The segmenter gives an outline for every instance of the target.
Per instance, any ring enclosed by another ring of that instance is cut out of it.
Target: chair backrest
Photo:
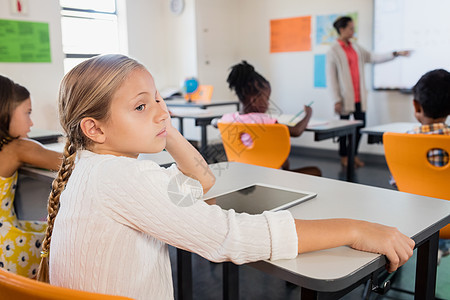
[[[383,141],[386,160],[391,173],[396,182],[397,186],[400,191],[447,200],[450,200],[450,190],[448,187],[450,180],[450,162],[441,168],[433,165],[428,161],[427,154],[431,149],[442,149],[450,154],[450,136],[443,135],[392,133],[388,132],[383,135]],[[450,224],[440,231],[440,238],[450,238]]]
[[[187,95],[184,97],[188,100],[190,96],[190,100],[194,102],[199,101],[206,102],[210,102],[211,100],[214,89],[214,86],[210,85],[199,85],[198,89],[193,93],[191,95]]]
[[[96,299],[105,300],[131,300],[131,298],[93,293],[75,290],[53,286],[49,284],[30,279],[7,271],[0,267],[0,300],[12,299],[19,300],[27,300],[31,299],[36,300],[64,300],[68,299],[83,300],[92,300]]]
[[[248,124],[233,122],[235,123],[223,123],[219,122],[218,125],[228,161],[233,161],[274,168],[280,168],[289,156],[290,150],[290,138],[289,131],[286,125],[280,124]]]

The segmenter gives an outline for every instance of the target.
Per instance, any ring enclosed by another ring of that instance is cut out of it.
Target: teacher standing
[[[357,44],[350,41],[354,34],[354,24],[352,18],[345,16],[337,19],[333,24],[339,35],[338,39],[331,47],[327,54],[327,76],[333,99],[335,104],[334,109],[336,113],[340,115],[340,119],[349,119],[352,114],[354,119],[363,121],[363,124],[357,128],[355,151],[355,167],[361,167],[365,164],[356,156],[361,135],[359,130],[365,126],[365,115],[367,104],[367,91],[365,86],[364,67],[364,63],[380,63],[389,61],[399,56],[407,56],[411,53],[408,51],[398,51],[382,54],[374,54],[369,52]],[[339,144],[339,154],[341,158],[341,164],[346,167],[348,163],[348,146],[346,137],[341,137]]]

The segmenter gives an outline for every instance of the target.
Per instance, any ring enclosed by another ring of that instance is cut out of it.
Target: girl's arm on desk
[[[17,142],[17,152],[18,160],[23,164],[28,164],[40,168],[52,170],[58,170],[62,162],[62,153],[57,152],[52,150],[46,149],[43,145],[36,141],[28,139],[18,139]]]
[[[372,252],[386,255],[389,262],[388,271],[392,272],[405,263],[412,255],[415,244],[413,240],[403,234],[395,228],[369,222],[349,219],[329,219],[327,220],[295,220],[298,238],[298,248],[300,253],[330,248],[347,245],[357,250]]]
[[[293,126],[288,126],[289,132],[291,137],[297,137],[301,135],[305,130],[312,115],[312,108],[309,106],[305,105],[304,107],[305,117],[295,125]]]
[[[215,177],[212,173],[208,165],[200,153],[171,125],[169,119],[166,130],[167,130],[166,149],[175,160],[180,171],[186,175],[198,180],[201,184],[205,193],[215,184]]]

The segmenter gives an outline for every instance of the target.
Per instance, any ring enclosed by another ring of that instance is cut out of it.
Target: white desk
[[[371,144],[378,143],[382,143],[382,137],[385,132],[405,133],[410,130],[420,125],[420,123],[408,122],[394,122],[396,123],[391,123],[374,126],[368,127],[361,129],[361,133],[368,134],[368,143]]]
[[[329,120],[331,121],[324,120],[310,119],[308,124],[306,130],[314,133],[314,141],[320,141],[332,138],[346,136],[349,142],[349,146],[348,161],[346,173],[348,181],[352,182],[354,178],[354,159],[356,144],[356,131],[357,127],[362,125],[362,121],[356,120]],[[289,122],[294,115],[284,115],[274,116],[278,121],[280,123],[290,126],[294,126],[296,122],[300,121],[303,116],[297,117],[293,122]]]
[[[58,138],[62,137],[62,133],[58,131],[52,130],[48,130],[35,128],[31,128],[31,129],[28,135],[29,138],[36,140],[44,144],[51,143],[56,143],[58,140]]]
[[[40,169],[32,167],[21,167],[19,170],[19,176],[18,187],[14,204],[21,219],[28,219],[32,220],[45,218],[47,214],[47,201],[49,193],[51,189],[51,184],[56,176],[56,172],[44,169]],[[161,153],[147,154],[140,154],[138,158],[140,160],[151,160],[162,166],[168,166],[175,162],[172,156],[166,151],[159,152]],[[53,144],[45,144],[44,146],[55,151],[62,152],[64,147],[64,143],[55,143]]]
[[[207,160],[208,154],[207,128],[213,119],[222,117],[223,114],[231,111],[227,110],[208,110],[208,108],[214,108],[226,106],[236,106],[237,111],[239,111],[240,102],[236,100],[221,100],[203,101],[187,102],[184,98],[180,99],[169,100],[165,102],[172,114],[172,118],[176,118],[179,119],[179,130],[182,135],[184,135],[184,119],[194,119],[195,126],[199,126],[201,130],[200,142],[201,142],[199,151]]]
[[[432,299],[435,290],[438,234],[438,230],[450,222],[450,202],[384,189],[377,188],[291,172],[231,162],[212,164],[211,168],[217,179],[215,186],[205,196],[214,196],[255,183],[265,183],[295,189],[317,192],[318,197],[289,209],[296,218],[309,219],[338,218],[352,218],[376,222],[395,227],[415,240],[419,248],[418,253],[416,282],[420,282],[420,285],[416,284],[416,298],[421,299]],[[300,255],[294,260],[264,261],[249,264],[256,268],[302,287],[302,299],[316,298],[318,293],[337,298],[367,279],[373,273],[383,268],[386,262],[384,256],[354,250],[347,247],[340,247]],[[188,281],[180,281],[179,289],[183,299],[192,299],[192,290],[189,260],[177,261],[184,269],[179,268],[178,277],[188,276]],[[230,263],[224,265],[226,283],[235,283],[230,286],[225,285],[226,299],[237,299],[237,269]],[[54,173],[35,169],[29,171],[40,176],[46,176],[49,181],[53,180]]]
[[[205,109],[209,107],[235,105],[239,112],[239,108],[240,102],[236,100],[223,100],[201,101],[195,101],[189,102],[183,98],[174,98],[176,99],[169,100],[165,100],[166,105],[170,108],[175,107],[187,107]]]
[[[20,173],[37,179],[52,182],[56,175],[56,172],[50,171],[50,170],[34,168],[34,167],[25,166],[20,168]],[[166,151],[163,151],[158,153],[147,153],[139,154],[138,160],[151,160],[155,162],[161,166],[167,166],[175,162],[172,156]],[[55,151],[62,152],[64,148],[65,144],[63,143],[54,143],[50,144],[45,144],[44,147]]]
[[[350,218],[370,221],[397,227],[400,231],[414,239],[418,248],[416,280],[416,299],[434,299],[438,240],[438,230],[450,222],[450,202],[401,192],[345,182],[291,172],[238,163],[226,162],[210,165],[217,179],[215,186],[205,196],[214,196],[255,183],[264,183],[294,189],[317,192],[317,197],[289,209],[295,218],[305,219]],[[369,278],[374,273],[384,268],[386,261],[385,256],[353,250],[347,246],[302,254],[291,260],[263,261],[249,264],[256,268],[302,287],[302,299],[317,299],[318,295],[335,299],[343,295]],[[238,299],[237,287],[229,286],[226,292],[229,299]],[[237,284],[236,272],[228,265],[228,271],[233,274],[224,274],[231,277],[225,279]]]
[[[349,151],[348,153],[347,176],[347,181],[353,182],[354,177],[354,160],[356,145],[356,137],[357,127],[362,125],[362,121],[356,120],[342,120],[320,121],[316,121],[314,120],[309,122],[306,131],[314,132],[314,137],[315,141],[319,141],[331,138],[340,137],[346,136],[348,140],[349,145],[348,146]]]
[[[185,111],[173,110],[171,118],[179,118],[179,132],[184,136],[184,126],[183,119],[194,119],[195,122],[195,126],[199,126],[201,129],[201,142],[199,151],[206,160],[207,158],[207,148],[208,144],[207,139],[207,126],[211,124],[212,120],[217,118],[221,118],[223,114],[221,114],[204,110],[200,111],[194,110],[189,111],[183,110]]]

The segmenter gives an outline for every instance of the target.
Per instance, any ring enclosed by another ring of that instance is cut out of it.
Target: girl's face
[[[14,137],[26,138],[28,133],[33,123],[31,119],[31,113],[32,109],[31,104],[31,99],[29,98],[19,104],[13,111],[11,117],[11,121],[9,127],[9,134]]]
[[[170,126],[170,120],[166,105],[156,88],[152,76],[147,70],[137,69],[130,74],[123,84],[117,91],[113,97],[111,105],[109,118],[105,122],[100,122],[105,139],[101,144],[95,143],[93,151],[97,153],[108,154],[112,154],[118,156],[137,157],[139,153],[154,153],[162,151],[166,145],[167,126]]]
[[[252,99],[251,105],[252,109],[251,107],[252,112],[262,113],[266,113],[269,107],[270,89],[263,89],[256,97]]]

